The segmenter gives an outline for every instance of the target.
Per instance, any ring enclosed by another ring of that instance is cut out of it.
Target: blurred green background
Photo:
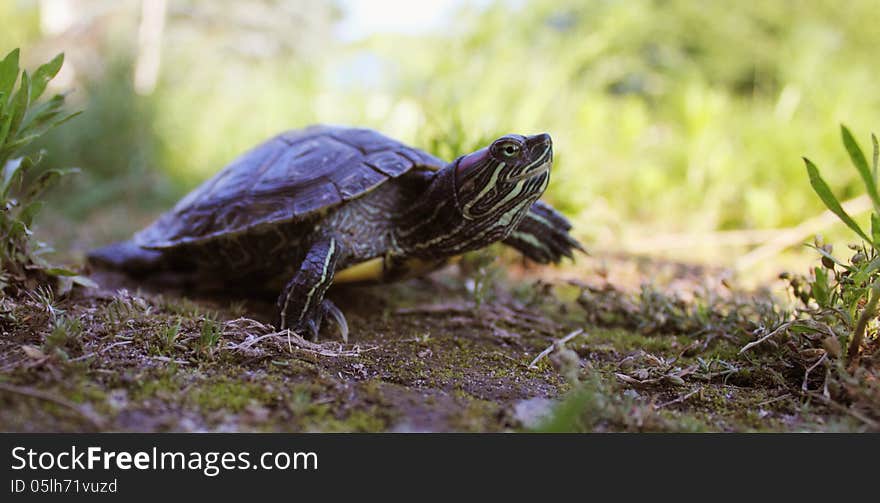
[[[50,155],[46,166],[79,166],[83,173],[63,184],[40,223],[40,234],[76,253],[128,235],[250,146],[280,131],[319,122],[368,126],[451,159],[505,133],[547,131],[553,135],[557,160],[546,198],[565,212],[596,257],[621,252],[663,256],[730,265],[750,249],[823,212],[823,205],[810,189],[800,156],[814,159],[843,200],[858,196],[857,173],[848,166],[837,126],[846,122],[866,149],[880,111],[877,49],[880,45],[880,5],[874,0],[828,0],[755,2],[664,0],[503,1],[271,0],[240,2],[229,0],[5,0],[0,3],[0,48],[4,54],[18,45],[30,67],[61,50],[68,56],[54,89],[72,89],[71,105],[86,112],[41,142]],[[748,267],[778,268],[776,262]],[[822,232],[845,236],[833,227]]]

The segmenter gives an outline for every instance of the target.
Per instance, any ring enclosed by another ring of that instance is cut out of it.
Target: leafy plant
[[[871,429],[880,428],[880,369],[877,365],[877,308],[880,301],[880,195],[878,191],[878,158],[880,154],[877,138],[873,136],[873,164],[869,165],[866,157],[851,133],[845,126],[841,126],[843,144],[874,207],[870,215],[870,232],[866,232],[846,210],[832,191],[813,162],[805,158],[806,170],[813,189],[828,209],[861,238],[861,242],[848,246],[855,253],[847,260],[833,254],[833,247],[818,236],[810,246],[820,254],[821,264],[805,275],[784,274],[780,277],[788,282],[795,299],[801,303],[792,310],[771,318],[763,317],[758,328],[753,332],[754,340],[741,348],[740,355],[760,347],[770,359],[763,362],[763,367],[776,367],[787,380],[795,379],[801,382],[799,389],[791,389],[813,399],[817,399],[860,420]]]
[[[873,164],[869,166],[867,158],[848,128],[841,126],[842,141],[872,203],[873,209],[870,215],[870,233],[864,231],[858,223],[848,214],[821,175],[814,162],[804,158],[809,179],[814,190],[829,210],[862,239],[863,243],[852,247],[856,252],[848,263],[833,256],[831,246],[823,244],[818,237],[812,246],[822,255],[822,267],[814,268],[812,281],[808,281],[809,289],[801,292],[801,300],[806,303],[813,299],[819,308],[833,311],[848,330],[847,359],[852,364],[857,358],[869,324],[876,318],[878,301],[880,297],[880,219],[880,193],[878,189],[878,159],[880,152],[877,137],[873,134]]]
[[[65,97],[60,93],[47,100],[40,101],[49,81],[57,74],[63,63],[63,53],[42,65],[32,75],[19,68],[19,49],[14,49],[0,63],[0,292],[12,287],[17,291],[26,291],[40,284],[46,284],[53,278],[67,278],[67,283],[91,284],[88,280],[67,269],[51,265],[42,256],[52,250],[46,245],[34,239],[31,229],[33,221],[43,204],[39,197],[62,177],[76,170],[47,169],[34,176],[30,175],[41,161],[44,151],[32,156],[24,155],[25,150],[34,140],[78,114],[63,111]]]

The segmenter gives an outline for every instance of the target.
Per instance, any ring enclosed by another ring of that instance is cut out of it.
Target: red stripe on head
[[[472,167],[485,159],[489,152],[488,148],[483,148],[461,158],[456,168],[457,175],[462,175]]]

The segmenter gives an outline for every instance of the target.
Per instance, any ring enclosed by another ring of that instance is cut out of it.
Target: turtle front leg
[[[560,262],[563,257],[573,258],[573,251],[577,250],[586,253],[582,245],[569,234],[571,226],[567,219],[548,204],[537,200],[531,207],[526,215],[517,227],[503,240],[504,244],[511,246],[530,259],[543,264]]]
[[[313,244],[302,263],[299,270],[282,290],[277,302],[279,317],[274,325],[281,330],[288,328],[301,335],[309,334],[316,340],[324,314],[329,314],[338,324],[344,340],[347,341],[348,327],[342,312],[328,299],[324,298],[326,292],[332,283],[337,262],[342,253],[341,245],[337,239],[331,237]]]

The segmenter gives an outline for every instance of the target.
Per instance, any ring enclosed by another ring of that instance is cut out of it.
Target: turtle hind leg
[[[339,241],[333,237],[317,242],[310,248],[298,271],[283,289],[277,301],[278,317],[274,325],[280,330],[289,329],[301,335],[307,334],[316,340],[324,315],[328,314],[337,322],[344,339],[347,339],[348,332],[344,317],[341,312],[334,304],[324,297],[333,280],[336,265],[342,253]]]
[[[135,276],[141,276],[165,269],[167,264],[164,255],[161,251],[142,248],[131,241],[122,241],[92,250],[87,255],[88,264],[98,268],[119,270]]]

